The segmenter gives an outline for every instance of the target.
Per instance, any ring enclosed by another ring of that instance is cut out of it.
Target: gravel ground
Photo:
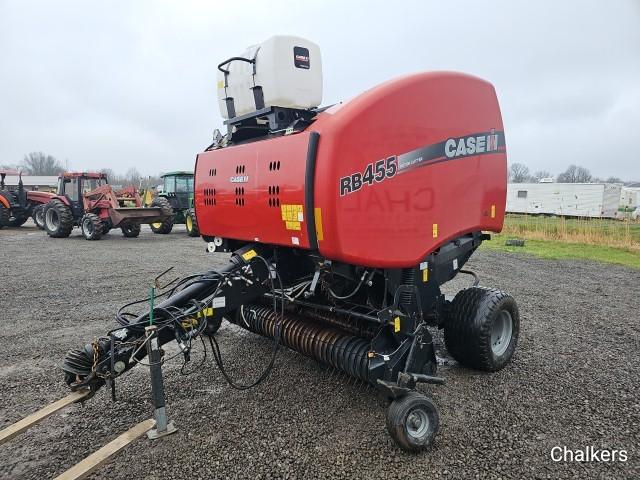
[[[480,275],[483,284],[508,290],[519,302],[522,326],[520,343],[513,363],[496,374],[479,373],[457,366],[440,346],[446,385],[426,388],[440,409],[441,427],[435,445],[427,454],[410,455],[395,448],[384,427],[385,406],[374,393],[293,352],[282,350],[270,379],[258,388],[243,393],[230,389],[211,363],[189,376],[180,376],[178,362],[165,367],[169,414],[180,432],[158,441],[138,440],[92,477],[117,479],[246,478],[640,478],[640,342],[639,338],[640,272],[617,266],[575,261],[553,261],[481,250],[467,264]],[[112,327],[115,309],[128,300],[144,296],[151,278],[171,264],[180,276],[227,262],[225,256],[206,254],[202,240],[189,238],[182,229],[164,237],[144,230],[139,239],[124,239],[116,230],[99,242],[86,242],[77,231],[67,240],[50,239],[29,224],[17,230],[0,229],[1,280],[0,285],[0,427],[4,427],[67,393],[57,366],[68,350],[84,344]],[[118,402],[112,403],[105,389],[84,405],[72,405],[0,448],[0,478],[42,479],[59,474],[151,413],[148,372],[139,366],[118,383]],[[225,324],[219,332],[220,345],[237,378],[248,380],[257,375],[269,358],[271,342]],[[626,449],[629,459],[625,462],[555,463],[549,457],[553,447]],[[464,285],[466,278],[446,287],[451,294]]]

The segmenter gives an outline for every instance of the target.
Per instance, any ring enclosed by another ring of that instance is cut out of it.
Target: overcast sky
[[[210,143],[212,129],[223,127],[216,100],[216,67],[219,62],[277,33],[303,36],[319,44],[323,55],[324,105],[345,99],[394,76],[423,70],[457,70],[481,76],[495,84],[503,113],[509,161],[525,163],[533,171],[543,169],[558,173],[571,163],[587,166],[596,176],[640,180],[640,1],[457,1],[229,1],[50,1],[0,0],[0,163],[18,163],[28,151],[44,151],[64,161],[74,170],[110,168],[121,173],[134,166],[145,175],[179,168],[192,169],[195,155]]]

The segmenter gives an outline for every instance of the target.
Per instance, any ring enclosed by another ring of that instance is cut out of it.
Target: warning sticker
[[[301,226],[301,222],[304,220],[303,205],[282,204],[281,207],[281,216],[287,230],[291,230],[298,231],[302,230]]]

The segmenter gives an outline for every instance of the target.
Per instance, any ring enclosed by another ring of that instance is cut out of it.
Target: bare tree
[[[586,183],[591,182],[593,178],[589,170],[583,167],[578,166],[574,165],[570,165],[565,172],[561,173],[558,177],[557,181],[560,183]]]
[[[612,176],[610,177],[608,177],[605,181],[605,183],[615,183],[624,184],[624,181],[618,177]]]
[[[134,167],[128,169],[124,177],[124,180],[129,184],[133,185],[138,186],[140,182],[141,176],[138,170]]]
[[[61,163],[53,156],[44,154],[43,152],[32,152],[24,156],[22,166],[27,173],[31,175],[57,175],[65,171],[65,169]]]
[[[532,180],[539,182],[541,179],[548,178],[552,177],[552,175],[549,171],[543,170],[539,170],[541,171],[536,171],[532,176]]]
[[[515,163],[509,166],[509,181],[513,183],[523,183],[527,182],[531,180],[531,176],[530,176],[528,167],[519,163]]]

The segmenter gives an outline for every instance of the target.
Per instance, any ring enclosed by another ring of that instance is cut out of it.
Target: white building
[[[507,190],[507,201],[506,212],[511,213],[544,214],[566,216],[604,218],[617,218],[622,216],[620,211],[622,187],[616,184],[590,183],[509,183]]]
[[[40,176],[22,175],[22,181],[25,189],[29,190],[50,191],[55,191],[58,183],[58,176]],[[5,185],[8,190],[17,190],[19,179],[19,175],[6,175],[5,180]]]

